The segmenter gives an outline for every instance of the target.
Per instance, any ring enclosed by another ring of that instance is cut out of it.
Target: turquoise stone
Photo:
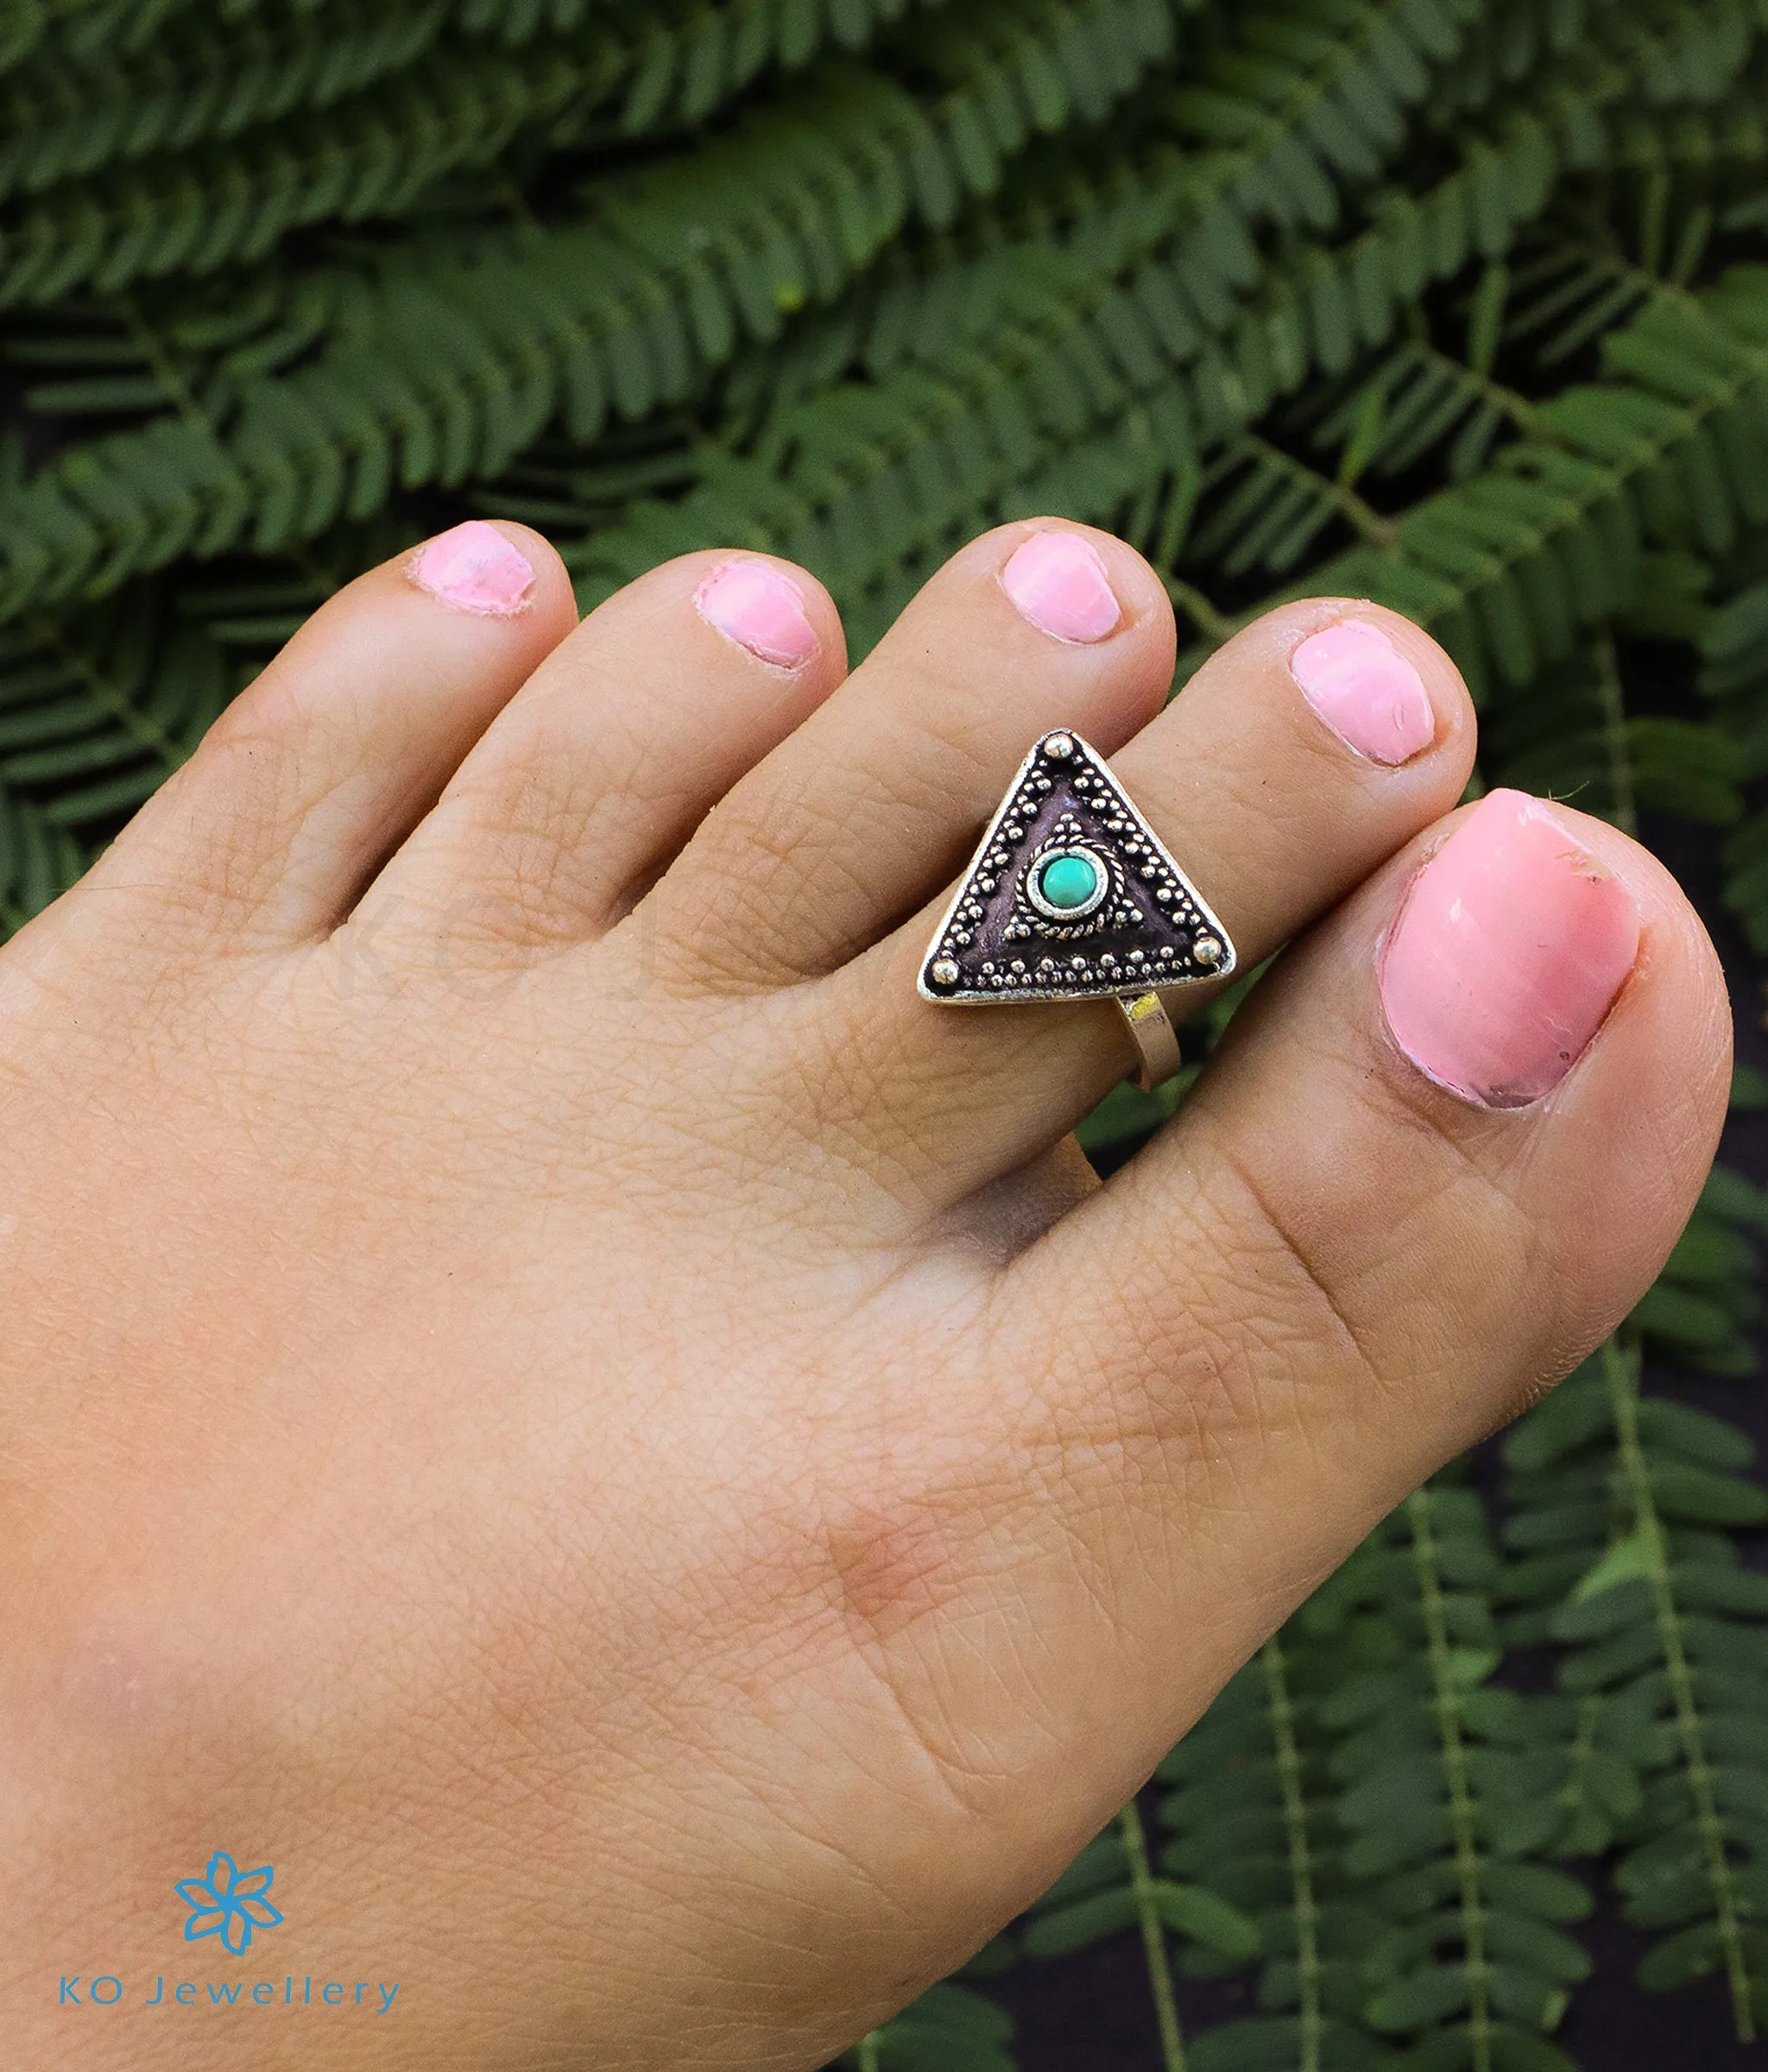
[[[1068,911],[1084,906],[1093,897],[1099,884],[1099,867],[1085,856],[1070,855],[1054,857],[1042,868],[1038,887],[1045,900],[1054,908]]]

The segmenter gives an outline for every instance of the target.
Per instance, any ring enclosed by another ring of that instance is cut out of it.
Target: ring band
[[[1180,1069],[1179,1046],[1166,992],[1226,978],[1236,967],[1236,951],[1225,929],[1097,755],[1072,729],[1047,733],[1034,745],[1007,788],[929,945],[917,985],[923,998],[944,1005],[982,1006],[1115,999],[1140,1061],[1137,1083],[1150,1089]]]
[[[1117,1002],[1138,1051],[1141,1066],[1135,1083],[1146,1093],[1180,1070],[1181,1054],[1177,1029],[1159,993],[1152,991],[1130,998],[1120,998]]]

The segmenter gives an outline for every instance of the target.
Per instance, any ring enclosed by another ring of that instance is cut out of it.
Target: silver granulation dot
[[[1198,938],[1194,947],[1194,955],[1197,962],[1206,966],[1212,966],[1220,961],[1222,952],[1222,944],[1213,937],[1204,936]]]
[[[942,985],[951,985],[957,982],[960,976],[958,965],[951,958],[940,958],[932,964],[930,974],[935,983]]]
[[[1072,737],[1065,733],[1058,733],[1047,737],[1045,745],[1045,752],[1052,760],[1064,761],[1071,757],[1075,750],[1075,744]]]

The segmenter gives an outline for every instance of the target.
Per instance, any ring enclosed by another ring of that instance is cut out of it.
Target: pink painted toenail
[[[409,567],[412,580],[420,588],[455,608],[483,616],[512,616],[525,607],[534,582],[534,572],[527,559],[495,527],[483,521],[468,521],[433,539],[420,549]]]
[[[1104,561],[1090,543],[1072,532],[1049,530],[1035,534],[1015,551],[1002,570],[1001,579],[1008,597],[1024,617],[1044,632],[1070,643],[1089,644],[1102,640],[1119,625],[1122,611],[1112,590]]]
[[[1114,631],[1123,615],[1097,548],[1076,533],[1033,533],[1001,570],[1001,587],[1032,625],[1059,640],[1089,644]]]
[[[818,640],[805,609],[804,594],[798,585],[773,565],[760,559],[746,559],[722,565],[703,583],[696,595],[696,606],[707,622],[760,659],[781,668],[797,668],[808,660],[816,651]]]
[[[1313,711],[1357,754],[1386,766],[1405,763],[1433,742],[1436,730],[1435,716],[1419,673],[1382,629],[1368,622],[1348,620],[1329,627],[1301,642],[1291,657],[1291,670]]]
[[[1519,1108],[1557,1086],[1595,1034],[1637,958],[1641,931],[1637,911],[1625,887],[1537,800],[1514,791],[1498,789],[1482,799],[1416,877],[1388,941],[1380,971],[1380,994],[1389,1028],[1400,1048],[1433,1080],[1478,1103],[1500,1109]]]

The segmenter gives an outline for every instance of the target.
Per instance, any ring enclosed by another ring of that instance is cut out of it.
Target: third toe
[[[1027,743],[1052,725],[1077,725],[1108,749],[1122,743],[1158,710],[1171,685],[1175,641],[1171,608],[1158,577],[1133,549],[1105,534],[1040,521],[1007,526],[969,544],[931,580],[879,645],[830,698],[722,802],[657,898],[654,917],[659,943],[708,983],[760,990],[837,970],[891,930],[957,868]]]

